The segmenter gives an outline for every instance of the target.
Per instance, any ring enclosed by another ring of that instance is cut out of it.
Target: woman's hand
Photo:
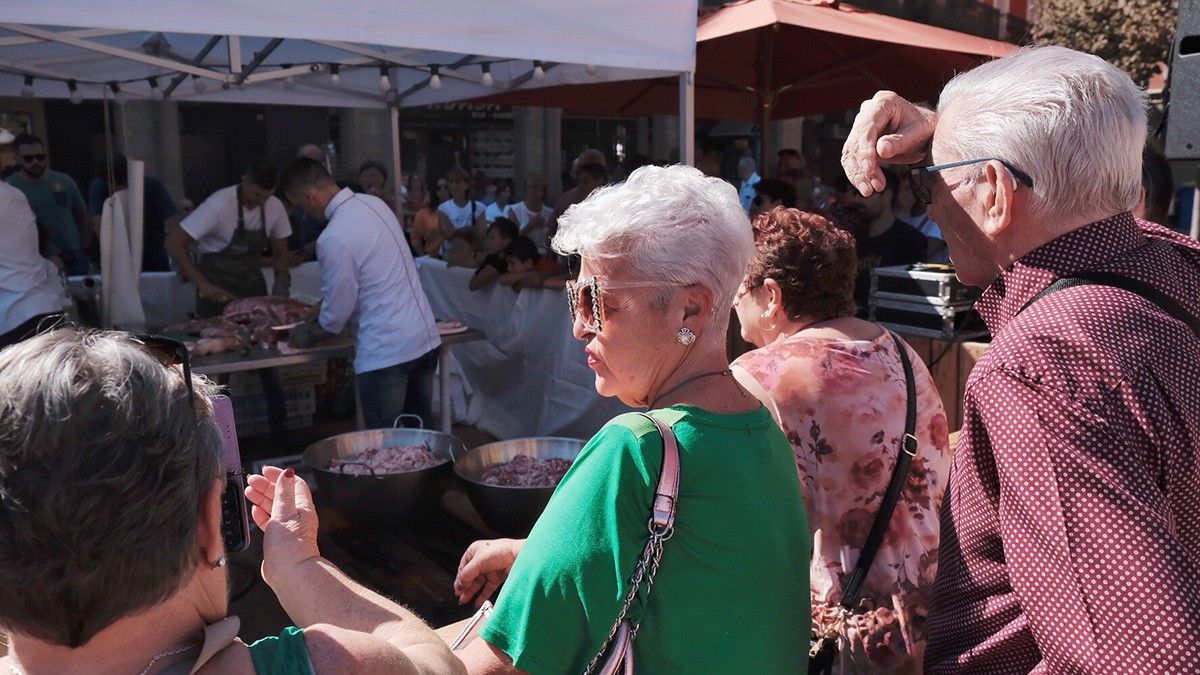
[[[923,160],[932,137],[937,117],[935,112],[917,106],[891,91],[880,91],[871,99],[862,104],[842,150],[841,164],[850,182],[865,196],[886,189],[886,182],[879,165],[880,161],[895,164],[913,164]]]
[[[525,541],[511,539],[477,540],[465,552],[460,562],[454,585],[454,589],[461,605],[466,604],[474,598],[476,608],[491,597],[507,577]]]
[[[318,520],[310,491],[304,480],[296,476],[292,468],[284,471],[276,467],[264,467],[262,475],[249,475],[245,492],[247,498],[252,504],[252,518],[264,534],[262,571],[264,580],[274,588],[276,580],[285,575],[290,568],[320,556],[317,542]]]

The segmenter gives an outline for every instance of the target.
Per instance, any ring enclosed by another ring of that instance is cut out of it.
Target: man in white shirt
[[[63,318],[63,292],[57,278],[57,267],[39,254],[37,225],[33,211],[22,191],[0,181],[0,349],[28,338],[45,329],[58,324]]]
[[[738,177],[741,182],[739,192],[739,197],[743,208],[749,215],[756,193],[754,187],[761,178],[756,172],[756,165],[753,159],[749,157],[742,157],[739,161],[737,167]]]
[[[224,306],[235,299],[267,295],[266,283],[261,271],[262,255],[269,245],[275,270],[275,281],[272,294],[286,297],[291,289],[287,240],[291,233],[291,227],[281,200],[273,196],[278,175],[274,165],[260,160],[249,163],[240,183],[215,192],[168,233],[166,247],[175,264],[197,286],[197,316],[204,317],[219,315]],[[194,263],[190,252],[194,244],[200,256]]]
[[[275,166],[261,159],[249,163],[239,184],[216,191],[178,224],[172,223],[166,239],[166,249],[178,269],[195,283],[197,289],[196,316],[203,318],[218,316],[228,303],[236,299],[267,295],[266,282],[261,270],[263,253],[269,246],[275,271],[272,295],[287,297],[290,291],[290,261],[288,253],[288,239],[292,231],[283,203],[273,195],[278,176]],[[286,406],[281,377],[276,369],[258,369],[267,406],[268,422],[274,444],[287,443]],[[193,245],[200,256],[195,263],[192,258]]]
[[[385,202],[376,197],[339,188],[323,166],[307,158],[298,158],[285,169],[280,183],[288,202],[305,210],[309,215],[326,218],[327,224],[317,242],[317,258],[320,266],[322,302],[318,318],[292,330],[290,344],[301,347],[351,327],[355,335],[355,367],[363,419],[367,428],[391,427],[396,416],[406,412],[420,416],[429,427],[433,422],[431,406],[433,377],[441,341],[400,224]]]

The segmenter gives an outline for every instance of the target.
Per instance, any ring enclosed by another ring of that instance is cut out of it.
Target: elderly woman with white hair
[[[649,410],[655,420],[669,426],[678,442],[679,466],[677,513],[672,536],[662,546],[661,566],[650,565],[654,588],[629,593],[647,539],[647,526],[664,462],[664,440],[655,422],[640,414],[622,414],[601,429],[586,445],[526,541],[476,542],[466,554],[455,586],[462,600],[486,598],[504,581],[496,607],[480,636],[461,653],[469,672],[563,673],[590,670],[622,614],[634,628],[633,662],[647,672],[802,672],[806,665],[810,618],[808,582],[809,537],[790,446],[767,409],[737,383],[727,365],[725,343],[730,307],[753,250],[752,232],[732,186],[688,167],[641,167],[622,184],[602,188],[563,215],[553,246],[559,253],[581,255],[580,277],[569,286],[575,336],[582,341],[600,393]]]

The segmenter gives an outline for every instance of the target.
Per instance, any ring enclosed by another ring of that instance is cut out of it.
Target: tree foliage
[[[1156,63],[1168,61],[1178,14],[1178,3],[1173,0],[1041,0],[1039,14],[1033,28],[1033,36],[1038,44],[1055,44],[1095,54],[1125,70],[1143,88],[1156,70]]]

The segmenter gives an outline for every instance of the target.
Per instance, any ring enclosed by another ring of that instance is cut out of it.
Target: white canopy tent
[[[142,99],[391,109],[393,175],[400,176],[399,108],[477,98],[497,91],[567,84],[674,76],[680,81],[680,144],[682,161],[693,163],[693,101],[697,0],[611,0],[599,5],[589,0],[458,0],[439,4],[424,0],[350,0],[344,3],[309,0],[103,0],[85,3],[62,0],[0,0],[0,96],[84,99]]]
[[[192,101],[351,107],[391,107],[395,123],[398,108],[462,100],[511,89],[668,76],[680,77],[681,158],[692,162],[692,78],[695,56],[697,0],[611,0],[601,5],[581,0],[457,0],[447,4],[422,0],[355,0],[339,3],[310,0],[262,0],[252,3],[229,0],[101,0],[87,4],[57,0],[6,0],[0,4],[0,95],[69,98],[137,97]]]

